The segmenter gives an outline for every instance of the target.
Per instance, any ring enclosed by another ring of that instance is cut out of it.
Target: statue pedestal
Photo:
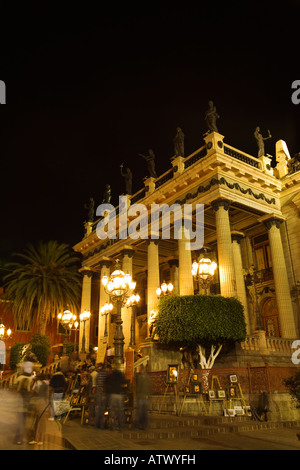
[[[271,168],[272,158],[267,156],[266,156],[262,156],[257,159],[260,161],[262,171],[267,174],[271,175],[272,177],[274,172],[272,166]]]

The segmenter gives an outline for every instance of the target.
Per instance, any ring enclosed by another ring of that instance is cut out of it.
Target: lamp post
[[[207,295],[207,290],[212,282],[215,271],[217,267],[216,263],[208,258],[202,258],[199,262],[195,261],[192,265],[192,274],[194,278],[198,281],[198,285],[205,290],[205,295]]]
[[[132,308],[131,313],[131,317],[130,336],[130,341],[129,345],[132,347],[136,346],[135,345],[135,313],[133,308]],[[140,296],[137,294],[132,294],[131,296],[127,298],[126,305],[127,308],[133,307],[135,307],[138,303],[140,300]]]
[[[5,341],[11,337],[12,331],[10,328],[6,328],[4,324],[2,323],[2,319],[0,319],[0,340]]]
[[[101,312],[101,316],[105,316],[105,325],[104,336],[106,337],[108,336],[107,323],[107,317],[109,313],[113,310],[113,305],[111,304],[106,303],[105,305],[101,307],[100,312]]]
[[[79,322],[76,320],[75,322],[71,322],[69,325],[70,330],[74,330],[75,331],[74,340],[74,352],[77,352],[77,332],[79,329]]]
[[[76,321],[77,317],[76,315],[72,314],[69,310],[65,310],[63,313],[59,313],[57,317],[59,320],[65,331],[63,346],[63,355],[66,356],[67,354],[67,346],[68,340],[67,342],[68,336],[68,329],[70,329],[70,325],[71,325]]]
[[[83,322],[83,329],[82,340],[82,344],[81,353],[85,354],[86,352],[85,348],[86,340],[86,334],[85,327],[86,321],[90,319],[91,313],[88,311],[84,310],[84,312],[80,314],[80,321]]]
[[[164,281],[161,285],[161,286],[156,289],[156,293],[158,297],[161,297],[166,296],[171,294],[174,288],[173,284],[170,281],[168,284]]]
[[[116,326],[114,340],[115,355],[114,356],[114,364],[121,368],[124,362],[124,340],[121,311],[122,306],[126,304],[127,299],[132,295],[136,285],[129,273],[125,274],[120,268],[118,259],[116,262],[116,268],[109,278],[108,276],[102,276],[102,283],[107,294],[110,296],[112,303],[116,305],[117,309],[116,322]]]

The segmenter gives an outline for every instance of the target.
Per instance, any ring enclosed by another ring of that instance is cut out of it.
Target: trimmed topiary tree
[[[244,308],[240,301],[236,298],[229,298],[220,296],[200,295],[181,296],[171,295],[172,296],[162,298],[159,303],[158,312],[155,319],[154,330],[152,336],[156,335],[160,343],[167,345],[176,345],[179,347],[189,347],[196,348],[198,352],[200,365],[202,369],[211,369],[225,342],[241,342],[245,340],[246,334],[246,327],[244,315]]]

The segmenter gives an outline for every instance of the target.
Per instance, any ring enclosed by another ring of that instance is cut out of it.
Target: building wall
[[[10,349],[14,344],[19,342],[25,344],[29,342],[34,334],[38,333],[39,329],[36,323],[33,324],[31,331],[18,331],[15,326],[14,322],[13,317],[10,311],[4,311],[4,303],[1,299],[1,297],[3,294],[3,289],[1,289],[0,292],[0,319],[7,329],[9,328],[12,330],[12,334],[10,338],[5,341],[6,351],[6,364],[5,369],[9,368]],[[46,334],[49,338],[52,347],[51,352],[49,358],[49,363],[53,361],[54,355],[61,352],[64,339],[64,334],[60,333],[59,334],[58,323],[55,319],[52,322],[48,324],[46,330]],[[70,336],[70,342],[75,342],[75,332],[73,331]],[[78,341],[78,332],[77,334],[77,343]]]
[[[276,168],[271,167],[272,158],[265,156],[256,158],[225,143],[224,136],[214,132],[204,138],[205,144],[187,158],[177,157],[172,160],[172,168],[156,179],[150,178],[145,181],[145,188],[132,196],[127,195],[129,203],[142,203],[150,210],[151,204],[204,204],[204,243],[211,258],[218,262],[218,270],[210,292],[227,296],[236,296],[244,303],[248,335],[254,334],[257,328],[256,302],[261,312],[271,299],[278,312],[278,336],[289,339],[299,337],[299,301],[296,286],[300,276],[300,223],[299,219],[300,197],[300,171],[291,171],[286,147],[280,140],[276,145]],[[173,280],[175,288],[182,295],[199,291],[191,277],[190,266],[192,260],[198,259],[202,252],[197,250],[187,253],[182,250],[183,243],[179,240],[159,240],[157,244],[149,240],[131,240],[127,239],[101,240],[97,237],[96,222],[87,224],[84,238],[73,248],[83,255],[83,270],[89,270],[98,287],[92,295],[91,306],[95,295],[97,300],[93,309],[95,322],[97,317],[97,301],[100,307],[107,299],[101,294],[99,274],[101,279],[102,262],[109,263],[111,271],[116,258],[123,260],[123,251],[129,249],[133,251],[132,266],[133,275],[139,286],[144,282],[145,292],[141,294],[143,304],[138,309],[135,323],[136,335],[136,350],[148,334],[147,325],[151,311],[157,308],[157,299],[154,293],[166,276]],[[269,256],[272,265],[262,280],[256,282],[256,290],[244,287],[244,271],[256,263],[252,243],[253,237],[267,232]],[[125,348],[129,343],[128,323],[130,319],[124,309]],[[109,343],[113,342],[114,322],[109,321]],[[98,342],[103,336],[103,322],[99,326]],[[241,235],[240,240],[232,239],[232,231]],[[83,299],[90,295],[83,286]]]

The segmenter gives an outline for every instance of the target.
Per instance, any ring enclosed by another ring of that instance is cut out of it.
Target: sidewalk
[[[78,418],[67,421],[62,427],[62,436],[71,449],[78,450],[124,451],[166,450],[170,451],[213,450],[300,450],[300,442],[296,435],[300,430],[300,422],[270,422],[264,423],[251,420],[235,422],[218,422],[214,424],[206,423],[205,419],[198,419],[190,418],[180,419],[174,416],[151,416],[149,431],[127,430],[123,432],[97,429],[92,426],[82,426]]]

